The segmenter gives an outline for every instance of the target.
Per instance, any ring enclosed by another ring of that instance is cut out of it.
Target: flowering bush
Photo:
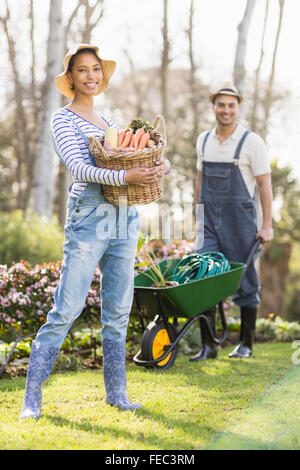
[[[41,325],[45,322],[47,314],[53,305],[53,299],[55,290],[59,282],[61,266],[61,261],[54,263],[46,263],[33,267],[27,262],[22,260],[14,264],[9,268],[5,265],[0,265],[0,322],[4,327],[11,326],[18,332],[21,327],[24,333],[35,333]],[[95,273],[87,298],[85,310],[89,310],[97,308],[99,312],[100,304],[99,288],[100,280],[100,273],[98,269]]]
[[[53,306],[54,293],[60,279],[61,261],[32,265],[26,261],[21,260],[9,267],[0,264],[0,338],[5,341],[2,345],[2,350],[6,355],[5,365],[11,357],[17,356],[17,344],[31,344],[23,340],[35,335],[40,327],[46,320],[47,314]],[[165,245],[161,240],[152,240],[144,244],[137,254],[136,265],[140,263],[144,252],[154,253],[158,261],[171,257],[180,257],[193,252],[193,243],[184,241],[175,241]],[[99,320],[101,304],[100,297],[100,272],[98,268],[94,275],[86,300],[82,316],[86,323],[92,322],[96,319]],[[129,336],[135,336],[138,323],[134,318],[129,327]],[[147,268],[143,267],[136,267],[136,271]]]
[[[27,338],[36,334],[41,325],[46,321],[47,314],[53,306],[55,290],[59,282],[61,266],[61,261],[54,263],[46,263],[32,267],[28,262],[21,260],[20,262],[14,263],[8,269],[7,265],[0,265],[0,337],[10,343],[14,341],[8,355],[7,354],[0,371],[0,376],[4,370],[5,366],[13,355],[18,343]],[[86,300],[86,304],[83,313],[87,323],[95,316],[100,317],[100,273],[98,269],[94,275],[90,289]]]

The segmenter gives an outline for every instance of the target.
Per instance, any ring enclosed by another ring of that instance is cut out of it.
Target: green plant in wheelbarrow
[[[144,275],[151,279],[153,282],[152,286],[159,287],[167,287],[176,286],[180,283],[171,279],[172,273],[167,274],[169,270],[170,264],[171,266],[171,261],[167,262],[163,269],[159,263],[159,260],[153,255],[146,253],[144,262],[138,264],[139,267],[146,267],[147,271],[144,272]]]
[[[137,254],[140,262],[135,264],[136,269],[142,269],[144,275],[151,279],[153,283],[152,286],[159,287],[169,287],[178,285],[178,281],[171,279],[172,273],[169,269],[171,265],[171,260],[168,260],[164,265],[160,264],[160,259],[155,255],[154,250],[150,250],[152,249],[147,247],[148,242],[152,240],[140,233],[137,249]]]

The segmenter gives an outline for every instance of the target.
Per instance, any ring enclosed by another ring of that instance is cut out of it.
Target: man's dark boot
[[[229,355],[229,357],[234,358],[247,358],[251,356],[252,352],[252,346],[254,338],[256,318],[257,316],[257,307],[251,306],[245,306],[241,308],[241,322],[240,339],[240,343]]]
[[[200,318],[200,329],[202,345],[200,351],[194,356],[188,360],[192,361],[204,360],[217,357],[216,345],[210,336],[206,322]],[[216,313],[216,306],[202,313],[207,317],[214,336],[216,335],[215,319]]]

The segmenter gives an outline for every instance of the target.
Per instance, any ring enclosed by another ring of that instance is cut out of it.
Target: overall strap
[[[66,109],[62,108],[62,110],[63,112],[72,123],[78,131],[86,145],[89,147],[89,140],[87,136],[80,128],[74,119],[67,113]],[[58,149],[53,136],[52,137],[53,145],[56,152],[60,159],[63,161],[62,157],[60,153],[59,149]],[[94,158],[89,151],[89,158],[92,166],[97,166]]]
[[[251,131],[250,130],[246,130],[242,137],[238,143],[237,147],[236,148],[235,153],[233,159],[234,157],[234,163],[237,164],[239,159],[241,150],[245,140],[248,135]]]
[[[86,144],[87,145],[89,145],[89,140],[85,133],[82,131],[76,122],[67,112],[65,108],[62,108],[62,110],[64,113],[76,128]]]
[[[204,152],[206,145],[207,141],[211,131],[208,131],[205,135],[203,140],[202,147],[202,160],[204,160]]]

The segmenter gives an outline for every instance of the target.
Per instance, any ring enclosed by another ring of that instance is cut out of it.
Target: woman
[[[56,86],[61,93],[71,99],[71,103],[55,112],[52,118],[52,129],[54,146],[60,158],[72,173],[73,182],[69,190],[65,231],[64,255],[60,281],[54,296],[54,305],[48,314],[47,321],[40,329],[32,346],[27,376],[24,402],[21,417],[39,418],[41,414],[42,393],[41,386],[51,373],[55,360],[66,335],[76,318],[81,314],[93,276],[98,264],[102,273],[101,290],[101,311],[103,358],[103,371],[107,402],[124,410],[140,408],[129,400],[126,393],[125,342],[133,295],[134,264],[139,228],[139,218],[135,207],[126,207],[126,233],[124,237],[124,207],[119,215],[119,207],[109,204],[102,194],[102,184],[121,185],[131,184],[146,185],[154,182],[169,170],[169,162],[165,161],[153,169],[140,168],[117,171],[97,168],[89,150],[88,133],[99,137],[103,136],[105,129],[111,126],[117,127],[113,122],[96,113],[93,106],[94,97],[105,90],[116,66],[115,62],[100,59],[98,47],[84,44],[72,46],[64,60],[64,72],[56,77]]]

